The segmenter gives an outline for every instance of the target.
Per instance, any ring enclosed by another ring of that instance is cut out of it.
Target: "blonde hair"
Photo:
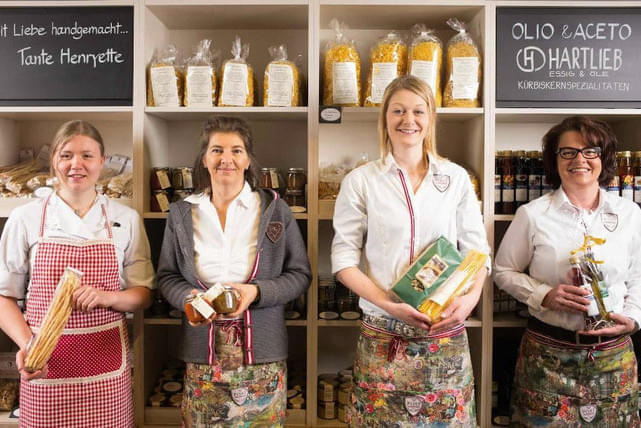
[[[428,118],[428,127],[423,144],[423,154],[426,165],[428,162],[428,154],[439,157],[436,151],[436,106],[433,94],[428,84],[421,79],[411,75],[407,75],[396,78],[389,84],[385,90],[379,114],[378,126],[380,155],[383,160],[392,150],[391,142],[387,130],[386,114],[392,97],[397,91],[405,89],[410,91],[422,98],[426,102]]]
[[[52,141],[50,151],[50,175],[55,177],[54,162],[54,158],[65,144],[74,137],[79,135],[86,136],[94,140],[99,144],[101,156],[105,155],[104,143],[101,135],[97,129],[90,123],[82,120],[73,120],[62,124],[57,131]]]

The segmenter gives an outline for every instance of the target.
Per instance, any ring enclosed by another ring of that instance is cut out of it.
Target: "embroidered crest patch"
[[[590,404],[586,405],[580,406],[579,411],[581,417],[585,422],[589,423],[593,421],[595,419],[597,411],[597,406],[594,404]]]
[[[232,389],[231,392],[231,396],[233,400],[238,406],[242,406],[245,402],[248,396],[248,388],[246,387],[242,387],[240,388]]]
[[[604,226],[608,231],[612,232],[617,228],[618,224],[618,215],[613,213],[602,213],[602,222]]]
[[[443,192],[449,187],[450,183],[450,176],[448,175],[441,174],[437,174],[433,176],[432,181],[435,187],[438,191],[442,193]]]
[[[418,414],[421,410],[423,406],[424,402],[423,398],[420,396],[412,396],[408,397],[405,397],[404,403],[406,409],[410,415],[414,416]]]
[[[283,223],[279,222],[271,222],[268,226],[266,232],[267,235],[270,240],[274,243],[275,243],[280,239],[282,235],[284,230],[284,226]]]

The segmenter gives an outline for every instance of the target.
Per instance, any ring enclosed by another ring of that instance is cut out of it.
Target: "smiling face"
[[[245,179],[244,175],[245,171],[250,166],[250,159],[246,150],[243,139],[236,133],[225,133],[217,132],[210,136],[208,147],[202,162],[210,174],[212,188],[218,185],[242,187]]]
[[[417,147],[422,147],[428,130],[428,125],[429,121],[427,104],[423,98],[408,89],[400,89],[392,95],[385,115],[387,133],[392,146],[393,151],[403,148]]]
[[[101,147],[99,143],[90,137],[83,135],[77,135],[70,138],[66,143],[62,144],[54,155],[53,160],[54,171],[62,189],[77,194],[89,191],[95,191],[96,184],[105,161],[104,157],[101,153]]]
[[[557,154],[557,168],[563,187],[567,190],[578,190],[593,187],[598,187],[598,183],[602,168],[602,164],[600,156],[594,159],[585,159],[580,152],[574,159],[564,159]],[[558,149],[569,148],[581,149],[588,146],[579,132],[575,131],[567,131],[560,135]]]

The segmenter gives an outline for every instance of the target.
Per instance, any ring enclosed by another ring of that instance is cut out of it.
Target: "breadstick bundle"
[[[25,361],[25,369],[30,372],[34,372],[42,369],[50,357],[55,348],[72,311],[72,296],[74,291],[80,286],[83,272],[67,267],[58,283],[53,299],[48,308],[38,334],[36,336],[29,347]]]

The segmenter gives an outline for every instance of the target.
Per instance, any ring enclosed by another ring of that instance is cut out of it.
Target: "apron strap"
[[[411,235],[410,238],[410,259],[409,264],[411,265],[414,260],[415,232],[415,217],[411,200],[410,194],[405,178],[401,169],[397,169],[403,189],[407,204],[410,218]]]

